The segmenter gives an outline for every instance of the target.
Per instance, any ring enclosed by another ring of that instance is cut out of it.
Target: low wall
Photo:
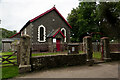
[[[120,52],[120,43],[110,43],[110,52]]]
[[[34,71],[35,70],[39,70],[45,68],[59,67],[70,66],[77,65],[81,65],[86,64],[86,54],[77,54],[75,55],[55,55],[49,56],[51,55],[47,56],[40,56],[32,57],[31,60],[32,70]]]
[[[120,60],[120,53],[111,53],[110,56],[113,62],[114,61]]]

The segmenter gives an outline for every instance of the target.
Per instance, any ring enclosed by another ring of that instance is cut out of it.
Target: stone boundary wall
[[[110,53],[110,56],[112,61],[116,61],[120,60],[120,53]]]
[[[44,56],[40,56],[32,57],[31,60],[31,65],[32,71],[39,70],[46,68],[60,67],[69,66],[78,65],[82,65],[86,64],[86,54],[78,54],[74,55],[70,54],[72,55],[54,55],[50,56],[52,55]]]
[[[110,52],[119,52],[120,54],[120,43],[110,43]]]

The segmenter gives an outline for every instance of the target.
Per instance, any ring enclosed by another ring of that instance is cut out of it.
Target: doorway
[[[60,38],[57,38],[56,41],[56,45],[57,51],[60,51]]]

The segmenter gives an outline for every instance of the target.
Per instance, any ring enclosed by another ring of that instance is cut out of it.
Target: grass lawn
[[[40,56],[47,55],[51,55],[62,54],[58,52],[55,53],[33,53],[32,56]]]
[[[93,52],[93,58],[100,59],[101,59],[101,52]]]
[[[100,59],[101,59],[101,52],[93,52],[93,58]],[[83,51],[79,51],[79,54],[85,53]]]
[[[79,54],[83,54],[84,52],[83,51],[79,51]]]
[[[5,79],[12,78],[18,75],[18,66],[12,66],[10,67],[2,67],[2,79]]]
[[[0,53],[0,55],[10,55],[14,53],[12,52],[4,52]]]

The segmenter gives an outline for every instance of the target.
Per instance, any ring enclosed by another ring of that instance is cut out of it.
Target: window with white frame
[[[23,31],[21,31],[21,36],[23,36]]]
[[[66,41],[66,32],[65,28],[62,28],[61,31],[64,35],[65,36],[64,41],[65,43]]]
[[[46,40],[46,30],[44,26],[42,25],[41,24],[38,28],[38,41],[41,42],[45,42]]]
[[[25,27],[24,33],[26,36],[26,29]]]

